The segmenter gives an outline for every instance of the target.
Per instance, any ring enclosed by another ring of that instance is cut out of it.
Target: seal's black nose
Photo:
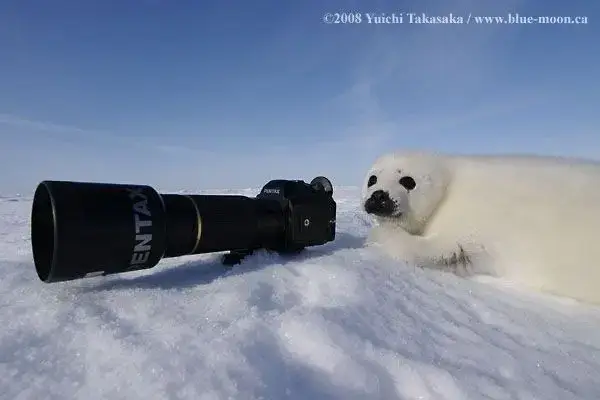
[[[371,195],[366,201],[364,205],[365,211],[370,214],[381,215],[390,215],[394,210],[394,203],[389,196],[388,192],[381,190],[375,190]]]
[[[390,198],[388,193],[383,191],[384,190],[375,190],[377,191],[373,192],[370,198],[374,201],[380,202]]]

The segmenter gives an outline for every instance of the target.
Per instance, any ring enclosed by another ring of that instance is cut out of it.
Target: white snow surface
[[[218,253],[167,259],[151,270],[47,285],[38,280],[31,258],[29,225],[30,197],[0,197],[0,399],[34,399],[147,399],[458,399],[600,399],[600,308],[565,299],[531,292],[497,279],[466,279],[438,271],[416,269],[393,261],[362,244],[372,222],[359,208],[359,189],[341,188],[334,194],[338,205],[338,230],[335,242],[312,248],[294,259],[260,252],[231,270],[220,266]],[[255,195],[259,189],[240,192],[245,195]]]

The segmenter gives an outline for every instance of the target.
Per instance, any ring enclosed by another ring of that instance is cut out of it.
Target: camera
[[[56,282],[153,268],[161,259],[196,254],[230,251],[222,257],[223,264],[233,265],[260,248],[283,254],[295,254],[310,246],[322,245],[335,239],[336,221],[336,204],[333,198],[333,186],[327,177],[318,176],[309,183],[299,180],[270,180],[255,197],[236,195],[161,194],[150,186],[124,184],[46,180],[39,183],[35,191],[31,211],[31,238],[34,263],[38,277],[44,282]]]

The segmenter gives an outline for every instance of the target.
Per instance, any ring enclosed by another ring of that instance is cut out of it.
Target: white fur
[[[535,289],[600,305],[600,165],[596,163],[548,157],[508,156],[454,156],[421,152],[401,152],[380,157],[366,175],[363,190],[364,201],[377,189],[387,190],[395,201],[401,217],[377,218],[378,224],[371,233],[370,242],[379,246],[390,255],[408,262],[424,266],[435,264],[438,257],[448,258],[462,247],[476,266],[487,268],[487,272],[501,276]],[[397,182],[404,175],[411,175],[418,185],[409,192]],[[367,189],[367,182],[370,175],[378,176],[378,182]]]

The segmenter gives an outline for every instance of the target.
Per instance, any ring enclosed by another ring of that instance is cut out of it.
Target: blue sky
[[[0,2],[0,193],[30,192],[41,179],[65,179],[152,184],[163,190],[259,187],[271,178],[309,179],[318,174],[328,175],[337,185],[358,185],[374,157],[393,148],[422,148],[458,152],[517,152],[571,155],[600,158],[600,71],[598,46],[600,5],[592,1],[463,0],[375,1],[192,1],[130,0],[42,1],[16,0]],[[323,14],[348,11],[442,15],[507,15],[508,11],[523,15],[588,16],[588,25],[421,25],[405,23],[392,25],[324,24]]]

